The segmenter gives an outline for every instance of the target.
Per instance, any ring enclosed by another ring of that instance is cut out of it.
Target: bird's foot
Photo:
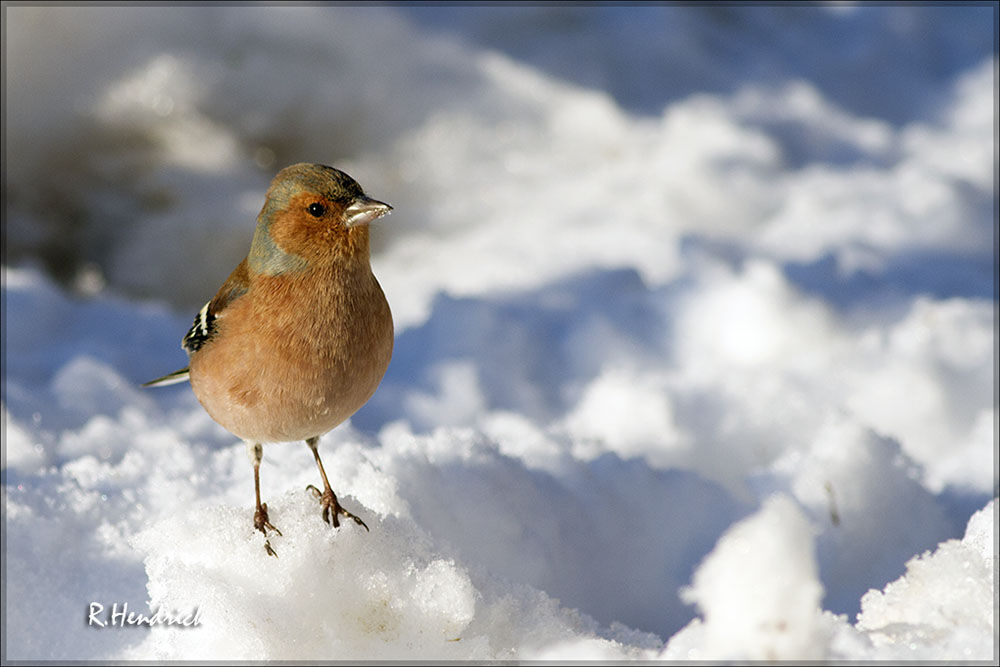
[[[320,502],[323,520],[335,527],[339,527],[340,523],[338,517],[338,515],[351,519],[356,523],[369,531],[368,527],[363,520],[342,507],[330,487],[321,492],[316,486],[310,485],[307,487]]]
[[[254,517],[254,528],[266,536],[264,545],[267,553],[272,556],[277,557],[276,553],[271,546],[267,537],[267,529],[272,530],[280,536],[282,535],[281,531],[274,526],[269,521],[267,507],[267,503],[263,503],[255,510]]]

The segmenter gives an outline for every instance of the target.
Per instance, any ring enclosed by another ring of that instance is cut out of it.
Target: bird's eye
[[[315,217],[320,217],[325,213],[325,208],[321,203],[316,202],[309,205],[307,210],[310,214]]]

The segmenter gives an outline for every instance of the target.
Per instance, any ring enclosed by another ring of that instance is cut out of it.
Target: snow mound
[[[909,560],[906,574],[879,591],[871,590],[861,600],[862,611],[852,626],[845,615],[836,615],[821,609],[822,586],[817,575],[813,529],[800,509],[788,497],[774,496],[755,514],[728,529],[694,574],[692,585],[684,590],[684,597],[697,605],[703,614],[671,638],[658,658],[672,660],[987,660],[997,655],[997,636],[995,630],[996,498],[971,517],[964,539],[942,542],[935,551]]]
[[[145,555],[151,609],[198,610],[200,625],[183,629],[155,625],[144,642],[132,648],[125,657],[166,660],[215,659],[238,660],[389,660],[398,659],[473,660],[552,658],[595,654],[614,659],[642,657],[642,650],[598,635],[595,621],[565,608],[535,589],[487,580],[476,581],[463,566],[437,552],[430,537],[409,520],[386,515],[370,521],[371,533],[351,522],[335,530],[321,520],[318,505],[309,492],[290,492],[270,503],[270,518],[283,534],[269,538],[279,557],[266,555],[263,536],[252,529],[248,509],[219,506],[179,512],[136,535],[132,543]]]
[[[666,648],[663,657],[668,659],[749,660],[813,660],[825,658],[828,641],[819,608],[823,588],[818,578],[812,529],[806,517],[790,498],[775,496],[768,499],[757,513],[729,528],[696,571],[691,586],[683,590],[684,598],[702,609],[704,621],[697,621],[676,636]]]
[[[996,611],[996,543],[997,503],[996,498],[970,518],[963,540],[949,540],[939,545],[935,550],[913,558],[906,565],[906,575],[888,584],[882,591],[871,590],[862,597],[857,627],[867,633],[878,650],[877,656],[899,660],[982,660],[997,656]]]

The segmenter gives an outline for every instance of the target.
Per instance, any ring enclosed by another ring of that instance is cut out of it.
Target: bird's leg
[[[267,507],[266,503],[262,503],[260,497],[260,490],[259,469],[262,458],[262,444],[253,442],[247,442],[247,448],[253,464],[254,472],[254,483],[256,504],[253,521],[255,529],[263,533],[265,537],[265,549],[268,554],[277,557],[276,553],[270,545],[267,536],[266,529],[271,529],[280,536],[281,532],[269,522]]]
[[[339,528],[338,514],[351,519],[369,531],[366,524],[358,517],[344,509],[340,504],[330,485],[318,452],[318,437],[313,437],[306,440],[306,443],[312,451],[325,488],[321,494],[316,487],[311,485],[307,488],[312,490],[320,501],[323,520]]]

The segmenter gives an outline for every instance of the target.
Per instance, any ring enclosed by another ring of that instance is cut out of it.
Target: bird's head
[[[261,273],[274,274],[303,268],[311,264],[344,261],[369,261],[368,224],[391,211],[391,206],[367,196],[355,180],[340,170],[320,164],[299,163],[282,169],[271,182],[257,225],[248,260],[251,270]]]

